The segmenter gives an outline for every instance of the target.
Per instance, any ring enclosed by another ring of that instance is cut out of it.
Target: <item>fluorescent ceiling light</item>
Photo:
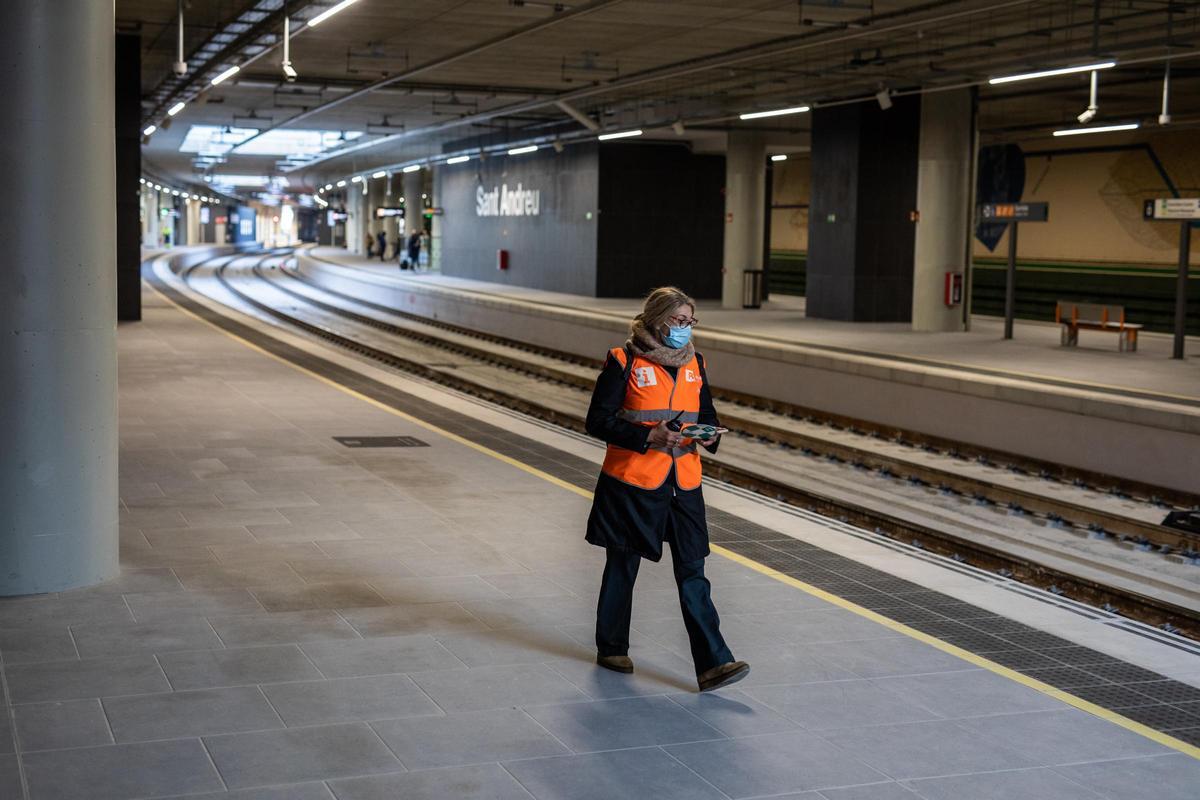
[[[346,186],[346,182],[343,178],[343,180],[339,180],[336,185],[339,187],[344,187]]]
[[[1138,129],[1141,123],[1129,123],[1104,126],[1087,127],[1057,130],[1053,132],[1054,137],[1122,131]]]
[[[178,148],[180,152],[196,153],[201,156],[219,156],[224,155],[241,143],[258,133],[258,128],[240,128],[212,125],[192,125]]]
[[[148,126],[143,130],[143,136],[149,136],[154,133],[157,129],[156,125],[152,124]]]
[[[324,190],[330,190],[333,188],[333,184],[327,184],[324,186]]]
[[[387,173],[381,170],[374,173],[370,176],[374,179],[378,179],[386,177]]]
[[[362,182],[363,181],[363,177],[361,175],[357,175],[352,177],[351,182],[356,183]]]
[[[767,111],[755,112],[741,114],[739,118],[742,120],[746,120],[786,115],[802,113],[810,111],[810,106],[805,105]]]
[[[297,159],[315,156],[363,135],[361,131],[340,131],[297,129],[277,129],[268,131],[237,148],[234,153],[246,155],[274,155]]]
[[[469,160],[470,157],[465,155],[452,157],[447,159],[446,164],[454,164],[463,163]]]
[[[174,196],[179,196],[180,192],[176,189],[172,189],[170,193]]]
[[[994,85],[1075,73],[1082,72],[1087,72],[1115,67],[1116,61],[1107,61],[1098,63],[1060,68],[989,79],[989,84]]]
[[[285,187],[288,183],[287,178],[273,178],[263,175],[239,175],[221,174],[213,176],[213,184],[221,186],[237,186],[264,187],[272,183],[277,183]]]
[[[419,171],[421,169],[420,165],[411,165],[404,167],[402,171],[405,173],[411,173]]]
[[[139,183],[143,185],[145,185],[147,181],[146,180],[145,178],[139,178]]]
[[[511,156],[534,152],[538,150],[538,145],[529,145],[508,150],[507,154]]]
[[[211,85],[217,85],[236,74],[240,71],[240,66],[235,65],[222,72],[211,80]]]
[[[633,137],[642,135],[642,130],[639,129],[625,131],[602,134],[598,136],[598,140],[602,141],[621,138]]]
[[[786,161],[788,157],[786,154],[777,154],[770,157],[771,161],[777,162]]]
[[[307,24],[310,27],[315,27],[325,20],[343,10],[358,0],[344,0],[331,7],[309,20]]]
[[[168,116],[173,117],[182,111],[186,106],[186,101],[180,101],[170,107],[167,112]]]

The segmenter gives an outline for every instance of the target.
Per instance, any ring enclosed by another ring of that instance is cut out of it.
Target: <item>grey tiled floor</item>
[[[639,581],[631,649],[639,671],[624,677],[592,665],[591,624],[603,554],[581,541],[587,501],[326,386],[250,350],[147,296],[146,320],[121,329],[122,577],[104,586],[58,595],[0,601],[0,800],[91,800],[178,797],[254,800],[374,800],[378,798],[742,798],[767,796],[827,800],[982,798],[1193,798],[1200,779],[1199,762],[715,556],[708,564],[725,633],[736,654],[753,660],[754,672],[736,689],[698,696],[668,565],[644,565]],[[348,451],[331,436],[416,434],[431,447],[380,451]]]

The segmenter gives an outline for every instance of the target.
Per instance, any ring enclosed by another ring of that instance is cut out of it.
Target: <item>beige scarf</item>
[[[695,354],[694,346],[690,341],[682,348],[671,348],[662,343],[652,332],[648,330],[640,320],[635,319],[631,326],[631,336],[625,346],[633,353],[661,365],[678,368],[691,361]]]

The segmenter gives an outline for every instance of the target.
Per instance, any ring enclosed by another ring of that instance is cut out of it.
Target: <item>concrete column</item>
[[[972,89],[928,93],[922,97],[917,182],[917,207],[920,217],[916,225],[912,309],[912,328],[919,331],[959,331],[964,329],[962,306],[947,306],[944,302],[945,272],[966,272],[971,214],[972,170],[975,154],[975,104]]]
[[[762,269],[764,259],[763,246],[765,223],[765,170],[766,146],[764,134],[754,132],[729,134],[726,155],[725,216],[723,261],[722,308],[741,308],[743,301],[743,272],[748,269]]]
[[[365,204],[360,184],[348,182],[345,188],[346,194],[346,209],[348,216],[345,227],[346,233],[346,243],[348,251],[357,255],[365,255],[365,241],[364,210]]]
[[[375,209],[385,205],[386,187],[386,178],[380,179],[368,178],[367,212],[368,229],[373,239],[377,236],[378,232],[382,230],[386,232],[385,221],[377,218],[375,214]],[[389,244],[393,238],[389,235]]]
[[[402,173],[404,205],[406,209],[405,218],[405,239],[414,232],[419,232],[423,226],[423,204],[421,198],[424,181],[424,170],[407,173]]]
[[[5,65],[0,70],[0,163],[6,164],[6,180],[20,198],[20,208],[0,216],[0,371],[0,424],[5,434],[0,453],[0,596],[52,592],[96,583],[118,575],[118,517],[116,378],[116,215],[113,4],[83,0],[15,0],[5,4],[0,40]]]

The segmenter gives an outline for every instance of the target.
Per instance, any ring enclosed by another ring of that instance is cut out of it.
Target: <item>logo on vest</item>
[[[637,387],[642,387],[653,386],[657,385],[657,381],[654,369],[651,367],[638,367],[633,370]]]
[[[689,383],[695,382],[697,381],[697,377],[695,373],[692,369],[685,369],[685,381]]]

